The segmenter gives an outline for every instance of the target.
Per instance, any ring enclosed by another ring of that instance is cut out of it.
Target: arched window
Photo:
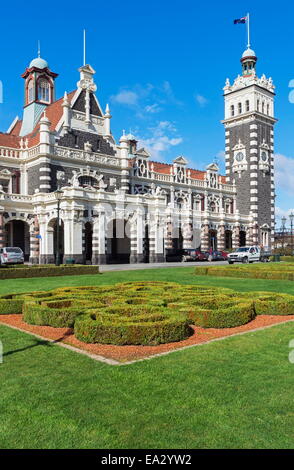
[[[250,108],[250,105],[249,100],[246,100],[246,112],[249,112]]]
[[[34,99],[34,84],[33,80],[30,80],[28,85],[28,89],[27,94],[28,92],[28,103],[31,103]]]
[[[97,186],[98,184],[95,178],[94,178],[90,176],[80,176],[78,179],[80,185],[83,186]]]
[[[47,102],[47,104],[50,100],[50,86],[47,80],[43,79],[40,79],[38,83],[38,97],[39,101]]]
[[[266,103],[262,102],[262,112],[264,115],[265,111],[265,104]]]
[[[267,113],[269,116],[270,112],[270,108],[268,103],[267,105]]]
[[[257,100],[257,110],[259,113],[260,109],[260,100]]]
[[[231,116],[232,118],[235,114],[234,105],[231,105]]]
[[[238,111],[240,115],[242,112],[242,103],[239,102],[238,105]]]

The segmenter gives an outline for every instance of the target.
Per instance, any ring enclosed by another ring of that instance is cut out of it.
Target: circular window
[[[235,156],[236,161],[241,162],[244,158],[244,154],[241,152],[239,152],[236,154],[236,158]]]
[[[266,162],[268,157],[266,152],[264,150],[261,154],[261,158],[263,162]]]

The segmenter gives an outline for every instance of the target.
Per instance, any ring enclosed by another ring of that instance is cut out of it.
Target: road
[[[147,269],[162,268],[179,267],[179,268],[183,267],[204,266],[208,266],[227,265],[228,263],[227,261],[207,262],[209,261],[205,262],[185,262],[187,263],[179,262],[153,263],[123,264],[116,264],[100,265],[100,272],[120,271],[129,270],[138,270]]]

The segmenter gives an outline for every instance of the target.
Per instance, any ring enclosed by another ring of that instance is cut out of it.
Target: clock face
[[[235,157],[236,161],[241,162],[244,158],[244,154],[242,152],[238,152]]]
[[[267,160],[267,154],[264,150],[261,154],[261,158],[263,162],[266,162]]]

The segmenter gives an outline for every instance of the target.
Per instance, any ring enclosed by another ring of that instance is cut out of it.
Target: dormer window
[[[33,80],[30,80],[28,86],[28,103],[31,103],[34,99],[34,84]]]
[[[50,99],[50,86],[47,80],[43,79],[41,79],[38,83],[38,100],[44,102],[49,103]]]

